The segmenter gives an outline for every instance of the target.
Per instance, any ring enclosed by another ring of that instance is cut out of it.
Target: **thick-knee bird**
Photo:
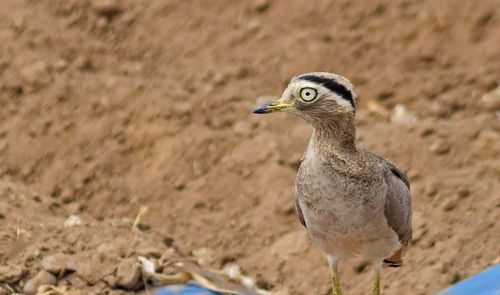
[[[312,240],[327,256],[331,273],[333,295],[342,295],[337,264],[340,260],[356,256],[362,257],[373,264],[375,276],[372,294],[380,295],[380,270],[383,263],[395,268],[402,265],[402,256],[410,242],[412,233],[412,209],[409,180],[403,171],[394,163],[358,146],[356,139],[355,117],[357,98],[352,85],[345,77],[330,73],[315,72],[301,75],[293,78],[278,101],[263,104],[254,109],[253,113],[262,114],[278,112],[286,112],[302,118],[313,127],[313,132],[301,162],[296,179],[295,194],[295,206],[301,223],[307,230]]]

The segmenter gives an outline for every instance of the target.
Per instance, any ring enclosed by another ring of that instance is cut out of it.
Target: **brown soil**
[[[206,248],[213,258],[208,263],[217,268],[230,259],[241,265],[245,271],[258,279],[259,285],[296,294],[327,294],[330,287],[326,259],[310,242],[293,212],[293,185],[297,166],[311,131],[305,123],[288,115],[254,116],[249,111],[265,96],[278,96],[292,75],[310,71],[332,71],[346,76],[355,84],[360,100],[358,115],[360,144],[398,163],[411,177],[414,206],[414,241],[403,268],[383,270],[384,294],[430,294],[499,261],[500,225],[500,109],[498,84],[500,80],[500,11],[498,1],[426,1],[408,0],[386,1],[227,1],[161,1],[3,0],[0,6],[0,175],[2,179],[0,202],[0,265],[18,266],[27,271],[20,284],[36,273],[44,256],[61,252],[74,256],[106,244],[124,250],[98,252],[112,264],[139,251],[123,249],[130,240],[135,250],[143,240],[164,252],[164,237],[173,237],[177,246],[187,252]],[[361,260],[340,265],[346,294],[367,294],[372,274]],[[141,233],[107,226],[117,220],[132,220],[142,205],[150,207],[143,222],[151,228]],[[416,122],[402,123],[389,119],[396,104],[402,104],[417,116]],[[65,229],[62,225],[70,214],[79,214],[87,225],[78,229]],[[81,283],[79,287],[89,293],[107,288],[106,279]],[[89,258],[87,268],[96,266]]]

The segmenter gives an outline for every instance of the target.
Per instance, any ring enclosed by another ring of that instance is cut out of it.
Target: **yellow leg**
[[[340,279],[337,267],[337,260],[333,257],[329,256],[328,258],[330,269],[332,285],[332,294],[335,295],[342,295],[342,293],[340,283]]]
[[[380,272],[380,265],[376,265],[374,268],[375,275],[374,279],[374,283],[372,291],[372,295],[380,295],[380,281],[381,277]]]

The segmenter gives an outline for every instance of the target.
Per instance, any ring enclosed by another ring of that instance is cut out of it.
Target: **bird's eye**
[[[307,102],[311,102],[312,101],[317,97],[317,93],[316,89],[309,87],[305,87],[300,90],[300,97],[303,101]]]

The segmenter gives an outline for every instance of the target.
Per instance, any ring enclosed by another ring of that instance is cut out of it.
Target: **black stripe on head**
[[[350,102],[351,106],[355,108],[354,100],[352,92],[343,85],[338,83],[334,80],[332,79],[319,76],[311,75],[303,75],[305,76],[300,76],[299,79],[302,80],[308,81],[319,84],[325,87],[331,91],[335,93],[344,99]]]

